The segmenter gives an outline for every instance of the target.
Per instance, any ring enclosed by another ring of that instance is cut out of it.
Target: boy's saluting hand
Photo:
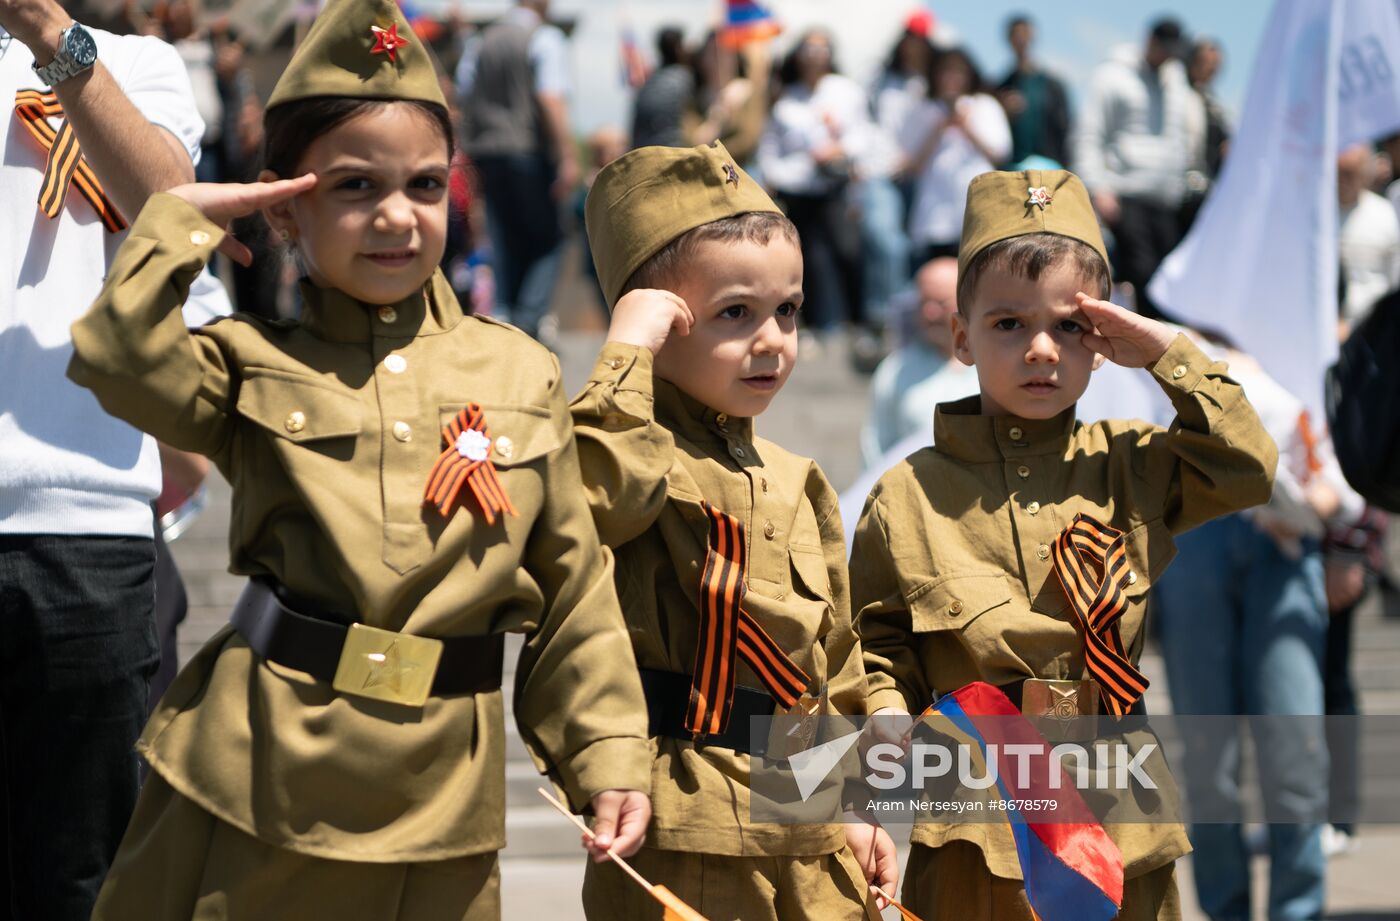
[[[1085,333],[1082,340],[1087,347],[1121,366],[1135,368],[1151,367],[1160,359],[1175,338],[1177,334],[1160,322],[1145,317],[1106,301],[1095,299],[1081,292],[1076,295],[1076,301],[1094,328],[1093,332]]]
[[[685,300],[672,292],[658,289],[635,289],[623,295],[614,307],[607,341],[647,347],[655,354],[659,352],[673,330],[679,335],[688,335],[694,323],[694,317]]]

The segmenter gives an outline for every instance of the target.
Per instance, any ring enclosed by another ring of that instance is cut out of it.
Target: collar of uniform
[[[690,396],[670,382],[660,378],[653,378],[654,410],[658,418],[671,429],[691,441],[698,441],[702,437],[746,444],[751,443],[753,436],[753,420],[749,417],[735,417],[716,411]]]
[[[386,305],[370,305],[353,298],[338,289],[320,288],[304,278],[299,285],[303,303],[299,324],[321,339],[338,342],[367,342],[376,337],[405,339],[446,332],[460,323],[465,316],[441,270],[435,270],[434,274],[421,290],[394,304]]]
[[[938,404],[934,419],[935,449],[941,453],[968,462],[993,462],[1006,457],[1040,455],[1061,452],[1067,444],[1075,424],[1075,407],[1071,407],[1049,419],[1024,419],[1012,416],[990,416],[981,414],[980,396],[972,396],[954,402]]]

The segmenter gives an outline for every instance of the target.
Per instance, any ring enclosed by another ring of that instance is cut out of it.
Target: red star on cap
[[[399,36],[397,29],[397,23],[391,23],[388,30],[372,25],[371,30],[375,39],[375,44],[369,53],[374,54],[385,53],[391,61],[396,63],[396,50],[409,44],[408,40]]]

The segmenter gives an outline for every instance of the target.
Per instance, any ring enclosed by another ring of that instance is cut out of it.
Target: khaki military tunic
[[[588,497],[602,540],[616,553],[618,591],[639,667],[691,675],[696,658],[700,595],[708,538],[704,500],[742,521],[748,548],[748,591],[743,606],[813,681],[812,691],[828,681],[832,709],[845,714],[864,714],[864,672],[850,620],[844,545],[836,495],[817,465],[754,435],[752,419],[728,417],[701,404],[652,374],[652,354],[646,349],[609,342],[604,348],[587,385],[572,406]],[[653,818],[648,847],[734,856],[813,856],[834,853],[845,845],[842,825],[750,824],[749,755],[669,737],[653,739]],[[740,662],[736,683],[761,689],[758,677]]]
[[[870,711],[892,706],[919,713],[938,695],[977,680],[1001,686],[1028,677],[1062,679],[1087,677],[1083,636],[1052,566],[1051,546],[1078,512],[1124,532],[1132,569],[1120,631],[1131,660],[1137,663],[1145,641],[1144,618],[1148,590],[1176,553],[1172,537],[1213,518],[1268,501],[1278,452],[1237,383],[1182,335],[1150,370],[1178,413],[1170,429],[1141,422],[1077,422],[1071,409],[1047,421],[980,415],[978,397],[940,406],[935,416],[935,447],[917,452],[882,477],[869,498],[856,534],[851,562],[853,607],[868,674]],[[1190,851],[1182,826],[1174,822],[1114,824],[1111,807],[1104,822],[1123,853],[1126,876],[1141,875]],[[978,844],[993,874],[1018,880],[1021,875],[1013,841],[1006,823],[915,825],[912,842],[933,847],[958,838]],[[1144,767],[1156,779],[1164,780],[1159,815],[1175,812],[1175,787],[1159,755]]]
[[[91,388],[108,411],[178,448],[208,455],[232,485],[231,571],[273,577],[301,599],[383,629],[437,637],[523,632],[527,638],[516,673],[514,708],[523,738],[538,766],[563,788],[576,811],[603,788],[650,789],[645,708],[614,591],[610,556],[599,545],[579,483],[578,463],[557,363],[547,351],[508,326],[464,316],[441,274],[402,303],[377,308],[306,284],[300,323],[266,323],[242,315],[187,332],[177,308],[223,234],[195,209],[172,195],[159,195],[141,212],[93,308],[73,329],[72,379]],[[328,684],[256,657],[237,633],[226,627],[183,670],[157,709],[138,744],[154,768],[177,792],[226,823],[271,845],[315,857],[366,862],[428,861],[492,851],[504,846],[504,724],[501,692],[430,698],[421,710],[337,694]],[[487,525],[469,497],[446,522],[422,500],[429,473],[443,448],[441,428],[470,401],[482,404],[501,481],[519,514]]]

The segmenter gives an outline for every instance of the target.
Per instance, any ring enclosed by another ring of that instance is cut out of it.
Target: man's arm
[[[194,170],[188,151],[172,133],[151,123],[138,110],[99,59],[92,68],[53,87],[82,148],[83,154],[97,175],[105,191],[127,218],[133,219],[151,195],[194,180]],[[0,0],[0,25],[31,50],[38,65],[43,66],[54,60],[62,32],[74,20],[53,0]]]

